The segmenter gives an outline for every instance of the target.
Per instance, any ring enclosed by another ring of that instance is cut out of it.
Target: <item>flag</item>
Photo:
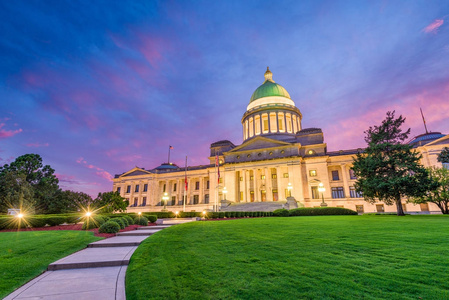
[[[169,148],[169,149],[173,150],[174,148],[174,147],[170,145]]]
[[[187,175],[186,177],[185,175],[185,189],[187,192],[188,188]]]
[[[217,182],[219,185],[220,178],[220,174],[219,163],[219,159],[217,154],[216,156],[216,160],[215,164],[217,168]]]

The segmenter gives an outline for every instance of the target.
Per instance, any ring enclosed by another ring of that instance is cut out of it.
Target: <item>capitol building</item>
[[[396,212],[396,205],[388,206],[381,202],[373,204],[364,201],[363,196],[355,191],[354,186],[356,179],[351,168],[354,156],[362,149],[354,149],[328,152],[322,130],[318,128],[302,128],[302,113],[285,88],[274,81],[272,72],[267,68],[264,81],[253,93],[241,120],[243,131],[243,143],[237,146],[227,139],[210,144],[210,164],[186,167],[165,163],[151,170],[137,167],[116,176],[113,180],[113,191],[117,191],[130,202],[128,212],[169,210],[170,211],[211,211],[216,209],[232,211],[243,210],[272,210],[277,208],[312,207],[324,206],[335,207],[343,207],[363,213],[374,212]],[[436,132],[421,134],[408,142],[422,154],[422,165],[427,166],[442,166],[436,159],[442,148],[449,146],[449,136]],[[405,212],[441,212],[433,203],[417,205],[403,202]]]

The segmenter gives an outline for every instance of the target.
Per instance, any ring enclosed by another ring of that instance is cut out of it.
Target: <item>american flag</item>
[[[170,145],[169,148],[169,149],[173,150],[171,149],[174,149],[174,147]]]
[[[217,176],[218,174],[217,178],[217,182],[219,185],[220,178],[220,174],[219,163],[219,159],[217,154],[216,156],[216,160],[215,164],[217,168]]]

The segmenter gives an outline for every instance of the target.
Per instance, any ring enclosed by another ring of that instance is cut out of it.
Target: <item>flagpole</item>
[[[186,200],[187,186],[187,157],[186,155],[185,168],[185,186],[184,191],[183,208],[184,213],[186,210],[185,205],[186,207],[186,202],[187,198]]]
[[[170,154],[171,146],[169,146],[168,157],[168,164],[170,164]]]
[[[217,168],[217,164],[215,161],[215,173],[217,177],[217,184],[215,190],[216,188],[215,195],[216,193],[215,198],[214,210],[212,211],[216,212],[218,211],[217,207],[218,199],[218,181],[219,183]]]
[[[421,107],[420,109],[423,121],[425,127],[426,133],[427,135],[428,132],[425,120]]]

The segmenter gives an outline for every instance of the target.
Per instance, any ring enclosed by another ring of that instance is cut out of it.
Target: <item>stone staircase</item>
[[[220,211],[263,211],[267,212],[276,210],[277,209],[287,208],[287,201],[277,201],[275,202],[261,202],[239,203],[232,203],[225,207],[221,207]]]

